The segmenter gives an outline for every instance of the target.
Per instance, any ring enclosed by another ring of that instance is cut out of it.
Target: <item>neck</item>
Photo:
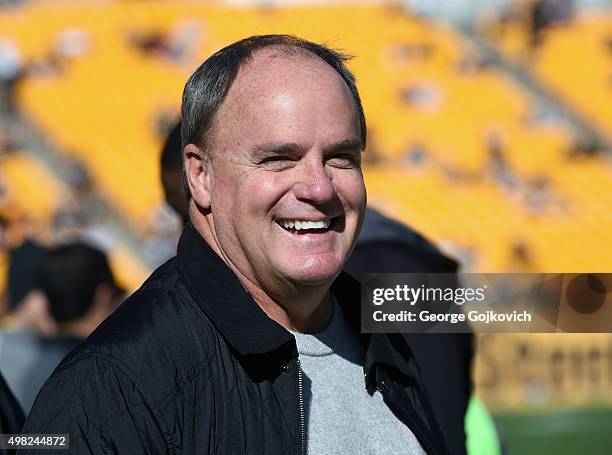
[[[276,298],[272,298],[261,288],[247,281],[243,285],[265,313],[272,319],[288,330],[304,333],[316,333],[322,331],[328,324],[332,314],[332,307],[328,287],[314,292],[302,292],[298,291],[291,296],[285,295]]]
[[[199,212],[196,216],[192,213],[191,219],[193,226],[215,252],[225,263],[237,277],[243,286],[267,316],[288,330],[306,333],[315,333],[321,331],[327,326],[332,314],[332,307],[329,295],[329,284],[314,286],[302,286],[291,283],[284,283],[276,282],[270,286],[265,286],[257,279],[242,272],[224,252],[219,243],[214,230],[214,224],[209,217],[204,217]]]

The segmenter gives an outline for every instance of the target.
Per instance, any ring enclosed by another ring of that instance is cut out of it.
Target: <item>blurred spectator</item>
[[[183,193],[181,180],[183,163],[182,154],[181,123],[179,122],[171,130],[164,144],[161,155],[161,178],[165,199],[169,206],[172,207],[185,223],[189,220],[188,207],[187,200]]]
[[[36,286],[36,277],[38,276],[39,268],[47,249],[34,240],[26,238],[21,244],[9,250],[8,289],[8,301],[10,309],[14,310]]]
[[[49,311],[48,301],[45,295],[38,290],[32,290],[0,321],[0,328],[15,331],[31,331],[47,337],[54,336],[57,332],[57,324],[53,319]]]
[[[176,247],[180,233],[189,219],[187,201],[182,191],[182,158],[181,125],[174,118],[171,128],[168,128],[166,134],[160,157],[160,178],[162,185],[166,204],[158,206],[155,216],[155,221],[148,233],[142,247],[143,254],[149,266],[156,267],[176,254]]]
[[[84,339],[112,312],[123,292],[115,284],[106,255],[100,251],[80,242],[52,249],[43,256],[38,276],[38,286],[41,291],[29,294],[26,300],[33,299],[45,303],[56,327],[55,333],[51,336],[32,329],[17,329],[9,331],[0,331],[0,368],[4,373],[8,382],[25,411],[29,411],[39,389],[63,357]]]
[[[383,215],[373,208],[367,208],[363,226],[354,251],[344,268],[361,281],[367,273],[421,273],[425,272],[450,273],[456,273],[458,269],[458,263],[445,255],[428,240],[411,228],[399,222]]]
[[[167,140],[169,134],[176,124],[177,112],[176,108],[172,107],[167,108],[162,108],[158,110],[153,121],[153,127],[156,137],[163,141]]]
[[[45,257],[40,271],[40,288],[48,298],[51,313],[61,333],[83,339],[88,336],[113,309],[117,298],[122,297],[122,290],[116,285],[106,254],[99,250],[83,243],[74,243],[52,249]]]
[[[176,247],[184,224],[183,220],[179,218],[173,208],[165,204],[161,204],[156,207],[153,220],[146,233],[145,238],[141,245],[140,250],[147,264],[152,268],[156,268],[171,258],[176,255]]]

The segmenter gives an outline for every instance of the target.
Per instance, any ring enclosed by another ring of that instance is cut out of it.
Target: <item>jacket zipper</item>
[[[303,384],[303,371],[301,367],[300,359],[297,359],[298,375],[298,387],[299,399],[300,421],[300,441],[301,447],[300,451],[301,455],[306,455],[306,444],[305,421],[304,403]]]

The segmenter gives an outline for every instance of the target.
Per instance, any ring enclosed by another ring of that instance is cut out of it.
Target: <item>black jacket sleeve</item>
[[[7,434],[20,432],[24,423],[24,415],[22,409],[9,388],[2,375],[0,373],[0,433]]]
[[[119,454],[167,454],[167,445],[159,425],[159,416],[156,417],[154,408],[147,401],[136,383],[128,377],[116,363],[96,356],[89,356],[60,366],[47,382],[39,394],[24,427],[23,434],[41,434],[60,433],[69,435],[69,450],[44,451],[45,453],[70,454],[94,454],[98,455]],[[40,450],[20,450],[19,454],[39,454]]]

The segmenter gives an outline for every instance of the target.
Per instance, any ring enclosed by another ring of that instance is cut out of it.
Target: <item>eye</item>
[[[339,154],[330,156],[327,160],[327,164],[335,167],[342,168],[353,168],[360,167],[360,155],[348,153]]]
[[[268,168],[275,169],[284,169],[290,167],[294,161],[291,157],[282,155],[271,156],[266,158],[262,160],[260,164]]]

